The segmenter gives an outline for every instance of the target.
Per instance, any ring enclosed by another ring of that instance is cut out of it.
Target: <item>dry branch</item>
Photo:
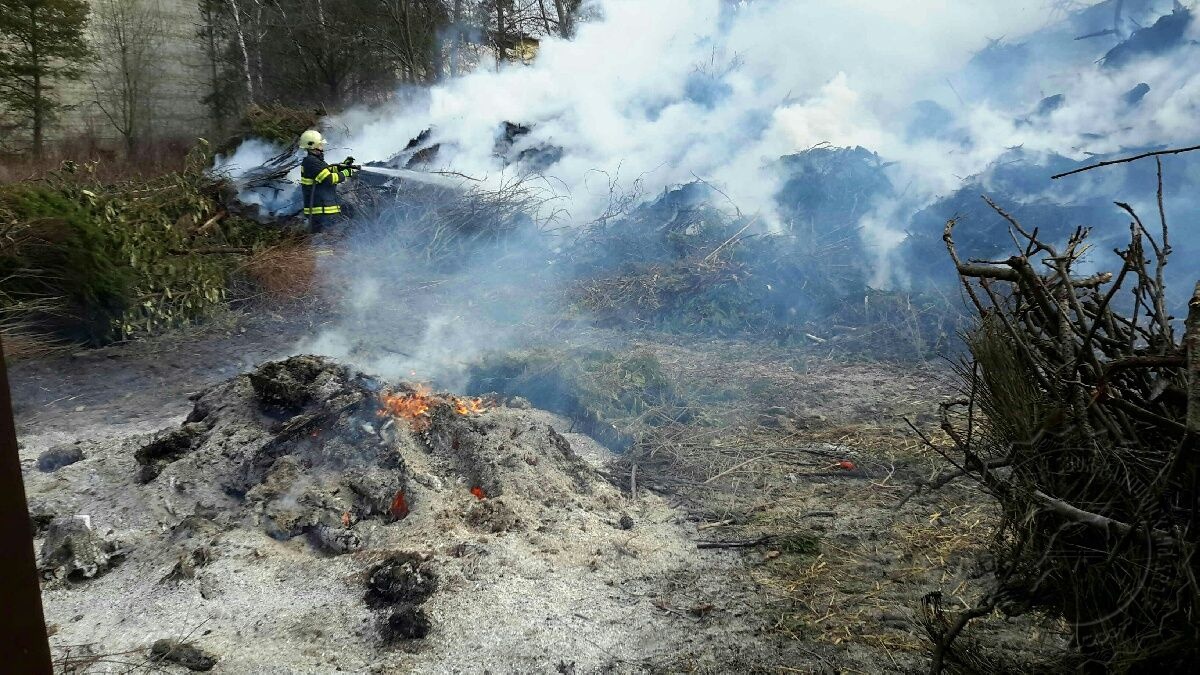
[[[1130,157],[1114,160],[1110,160],[1101,162],[1052,176],[1054,180],[1103,167],[1132,162],[1151,157],[1158,157],[1185,153],[1200,150],[1200,145],[1182,148],[1144,153]]]

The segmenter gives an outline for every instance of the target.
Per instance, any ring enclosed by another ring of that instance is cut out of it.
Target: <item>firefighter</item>
[[[313,232],[318,232],[326,228],[342,216],[345,212],[337,197],[337,185],[353,176],[355,172],[353,168],[354,158],[349,157],[339,164],[327,164],[324,158],[324,148],[327,142],[318,130],[307,130],[300,136],[300,146],[307,151],[301,165],[301,184],[303,199],[303,212],[309,219],[310,227]]]

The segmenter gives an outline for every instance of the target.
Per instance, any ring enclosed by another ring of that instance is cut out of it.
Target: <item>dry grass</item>
[[[614,479],[625,485],[636,463],[639,487],[663,490],[698,517],[700,539],[736,542],[774,536],[766,545],[744,553],[751,578],[769,594],[763,610],[780,639],[841,672],[913,671],[926,668],[931,644],[921,623],[921,600],[928,592],[941,591],[952,611],[967,606],[985,592],[987,577],[978,573],[977,559],[987,552],[998,513],[995,506],[970,482],[955,483],[938,492],[913,493],[916,486],[933,479],[944,467],[944,460],[905,425],[901,417],[911,417],[933,441],[948,445],[932,414],[942,397],[953,394],[936,371],[877,364],[846,363],[730,342],[653,347],[668,376],[709,388],[740,392],[729,400],[694,403],[695,418],[686,423],[663,424],[641,431],[641,441],[613,470]],[[978,629],[986,644],[1014,654],[1049,635],[1036,620],[1020,622],[981,621]],[[853,471],[840,467],[842,459],[855,463]]]
[[[262,296],[271,301],[295,301],[311,296],[316,286],[318,253],[307,239],[294,239],[258,252],[248,257],[243,269]]]
[[[986,545],[988,528],[994,515],[971,494],[961,492],[934,505],[914,504],[898,515],[894,506],[912,489],[914,473],[928,479],[936,470],[938,458],[912,437],[896,429],[870,424],[847,423],[810,430],[784,431],[742,419],[742,423],[714,428],[679,428],[659,431],[655,445],[641,447],[634,457],[646,484],[667,488],[703,518],[701,537],[724,540],[753,539],[767,534],[776,536],[766,549],[748,555],[754,579],[776,599],[771,608],[775,629],[781,637],[840,648],[859,645],[900,670],[923,658],[929,645],[914,618],[922,594],[948,584],[958,596],[973,597],[973,585],[942,570],[966,567]],[[838,466],[843,459],[851,459],[857,468],[851,472]],[[731,437],[730,427],[744,429]]]
[[[4,308],[0,308],[0,341],[3,345],[4,358],[9,362],[49,356],[71,350],[78,346],[32,325],[26,318],[35,315],[52,315],[62,311],[58,304],[49,300],[33,302],[16,303]]]
[[[188,151],[196,139],[164,139],[142,144],[134,156],[127,156],[123,149],[117,149],[115,144],[87,136],[81,136],[48,146],[43,157],[39,159],[26,154],[0,155],[0,184],[4,184],[37,179],[61,168],[64,162],[71,162],[86,169],[88,178],[107,184],[156,177],[183,170]]]
[[[4,358],[10,362],[36,358],[42,358],[70,350],[74,346],[53,336],[19,328],[7,327],[0,327],[0,342],[3,346]]]

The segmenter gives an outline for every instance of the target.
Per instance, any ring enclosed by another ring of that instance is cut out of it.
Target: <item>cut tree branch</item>
[[[965,276],[977,278],[987,278],[1016,283],[1021,280],[1021,276],[1016,269],[983,264],[962,263],[958,265],[958,271]],[[1090,276],[1071,280],[1071,286],[1078,288],[1095,288],[1107,283],[1112,280],[1113,276],[1111,272],[1104,272]],[[1044,282],[1052,283],[1053,279],[1043,277]]]
[[[1144,153],[1136,156],[1115,160],[1110,160],[1101,162],[1063,173],[1052,176],[1054,180],[1099,168],[1119,164],[1132,162],[1151,157],[1180,154],[1200,150],[1200,145],[1190,147]]]

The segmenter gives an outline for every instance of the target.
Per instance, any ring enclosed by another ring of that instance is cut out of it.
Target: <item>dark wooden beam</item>
[[[3,671],[36,675],[52,673],[51,659],[40,593],[40,584],[36,566],[32,532],[24,488],[2,342],[0,339],[0,580],[0,643],[4,657]]]

